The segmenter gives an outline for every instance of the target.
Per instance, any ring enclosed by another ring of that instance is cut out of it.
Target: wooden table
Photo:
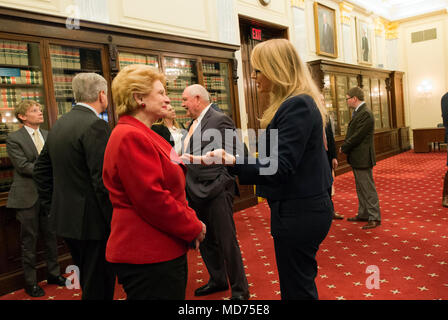
[[[413,129],[414,152],[418,153],[419,152],[430,152],[431,148],[430,143],[438,142],[439,143],[443,143],[445,138],[445,127],[439,128],[423,128]]]

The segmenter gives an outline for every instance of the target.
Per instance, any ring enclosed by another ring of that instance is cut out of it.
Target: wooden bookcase
[[[12,166],[6,153],[5,140],[8,133],[18,129],[19,125],[14,119],[13,107],[22,99],[36,99],[43,105],[45,122],[42,127],[50,130],[59,117],[70,110],[74,102],[71,87],[71,80],[78,72],[95,72],[103,75],[109,84],[108,94],[110,103],[107,113],[101,115],[113,128],[117,121],[109,85],[122,67],[134,63],[141,63],[151,65],[167,76],[167,87],[169,95],[182,123],[188,122],[180,105],[180,97],[185,86],[194,83],[200,83],[209,90],[212,100],[218,104],[221,109],[233,119],[237,127],[241,128],[238,100],[235,52],[238,46],[102,24],[81,21],[79,31],[66,28],[66,18],[0,7],[0,108],[0,211],[0,295],[23,287],[24,283],[21,262],[21,256],[19,236],[19,225],[15,218],[14,210],[6,208],[9,187],[12,181]],[[252,186],[240,186],[240,197],[235,198],[234,207],[237,211],[257,203]],[[39,241],[37,258],[38,280],[46,279],[43,246]],[[62,272],[72,259],[67,248],[60,240],[59,250]]]
[[[358,86],[363,89],[367,106],[372,110],[375,118],[375,134],[374,138],[376,158],[380,160],[410,149],[409,134],[409,127],[405,127],[404,114],[402,72],[392,71],[347,64],[322,59],[308,62],[310,70],[314,79],[324,95],[327,109],[334,124],[336,145],[337,149],[342,145],[351,116],[346,100],[346,93],[351,87]],[[338,154],[339,166],[336,173],[339,174],[350,170],[345,154]]]

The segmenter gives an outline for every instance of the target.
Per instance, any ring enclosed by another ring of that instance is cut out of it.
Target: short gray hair
[[[187,87],[187,91],[188,93],[191,97],[198,96],[203,100],[206,102],[210,102],[210,95],[209,93],[202,85],[198,84],[194,84]]]
[[[101,75],[94,73],[79,73],[73,78],[72,83],[72,87],[75,100],[79,103],[85,102],[90,103],[97,101],[99,93],[103,90],[107,95],[107,82]]]

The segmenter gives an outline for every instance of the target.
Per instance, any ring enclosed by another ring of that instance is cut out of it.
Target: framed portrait
[[[335,9],[328,7],[317,2],[314,2],[314,18],[316,45],[316,54],[336,58],[337,58],[338,54],[337,43],[336,20],[336,16]]]
[[[372,43],[372,31],[369,27],[368,23],[362,19],[356,18],[356,35],[357,43],[358,63],[368,65],[372,65],[372,50],[373,52]]]

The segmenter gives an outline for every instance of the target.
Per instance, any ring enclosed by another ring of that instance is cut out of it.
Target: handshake
[[[218,149],[206,153],[205,155],[197,156],[189,154],[182,154],[181,159],[185,164],[192,164],[213,165],[217,164],[231,166],[235,165],[236,161],[236,157],[226,152],[222,149]]]

